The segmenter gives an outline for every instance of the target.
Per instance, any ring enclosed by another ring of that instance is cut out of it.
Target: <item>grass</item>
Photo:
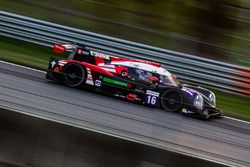
[[[60,55],[56,55],[53,53],[51,48],[44,47],[24,42],[19,40],[15,40],[7,38],[0,36],[0,59],[6,61],[15,63],[39,69],[44,70],[47,68],[50,57],[54,57],[61,58],[63,57]]]
[[[250,97],[243,97],[222,92],[216,91],[214,91],[216,95],[217,99],[217,107],[224,112],[226,116],[228,116],[240,119],[245,120],[250,122]]]
[[[15,40],[3,37],[0,36],[0,60],[3,60],[23,65],[39,69],[44,70],[47,68],[48,60],[49,62],[50,57],[63,58],[63,56],[52,53],[50,48],[35,45],[21,41],[17,40]],[[225,113],[225,115],[237,118],[248,121],[250,121],[250,98],[246,97],[243,97],[226,93],[215,91],[217,99],[217,107]]]

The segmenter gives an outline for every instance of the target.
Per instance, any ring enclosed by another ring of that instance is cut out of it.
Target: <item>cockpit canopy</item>
[[[113,62],[110,64],[115,65],[119,65],[128,67],[128,77],[133,80],[141,81],[150,82],[150,76],[154,76],[158,78],[159,79],[159,83],[167,85],[178,86],[180,85],[180,83],[175,76],[174,76],[165,69],[166,68],[161,67],[157,67],[152,65],[139,62],[120,61],[116,62]]]

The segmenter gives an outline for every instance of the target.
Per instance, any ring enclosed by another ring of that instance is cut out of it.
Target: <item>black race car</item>
[[[180,112],[187,115],[197,116],[201,118],[207,119],[213,116],[220,116],[223,114],[218,110],[216,108],[216,98],[214,93],[209,90],[199,87],[183,84],[178,81],[176,77],[171,74],[159,64],[154,62],[144,60],[130,59],[108,55],[97,51],[86,49],[86,47],[78,44],[54,44],[53,51],[59,54],[63,54],[67,51],[71,52],[67,59],[63,60],[58,60],[51,58],[47,72],[46,78],[54,81],[61,82],[70,87],[83,87],[90,88],[102,93],[108,94],[112,96],[121,98],[146,105],[160,107],[169,112]]]

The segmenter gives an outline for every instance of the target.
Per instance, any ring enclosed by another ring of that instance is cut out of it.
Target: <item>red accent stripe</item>
[[[68,63],[72,62],[80,64],[86,67],[87,68],[88,68],[92,71],[97,72],[103,74],[107,76],[115,76],[113,74],[103,69],[96,65],[90,64],[85,62],[81,62],[74,60],[64,60],[68,62]]]
[[[96,65],[90,64],[85,62],[81,62],[81,64],[82,64],[86,67],[91,69],[93,71],[103,74],[107,76],[115,76],[113,74],[103,69]]]
[[[97,65],[103,63],[104,63],[104,58],[96,56],[95,55],[95,60]]]

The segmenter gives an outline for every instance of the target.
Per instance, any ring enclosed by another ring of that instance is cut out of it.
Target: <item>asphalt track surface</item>
[[[62,85],[49,82],[44,79],[44,73],[0,62],[0,107],[27,114],[82,128],[148,145],[159,148],[211,160],[231,166],[249,166],[250,162],[250,123],[224,118],[205,121],[189,118],[173,113],[167,113],[162,110],[134,104],[88,91],[70,88]]]
[[[126,140],[122,140],[118,138],[94,132],[41,119],[8,110],[0,109],[0,167],[2,162],[11,166],[5,166],[6,167],[166,167],[178,167],[187,166],[187,164],[192,164],[192,167],[227,167],[212,162],[206,161],[196,158],[183,155],[153,147],[152,147]]]

